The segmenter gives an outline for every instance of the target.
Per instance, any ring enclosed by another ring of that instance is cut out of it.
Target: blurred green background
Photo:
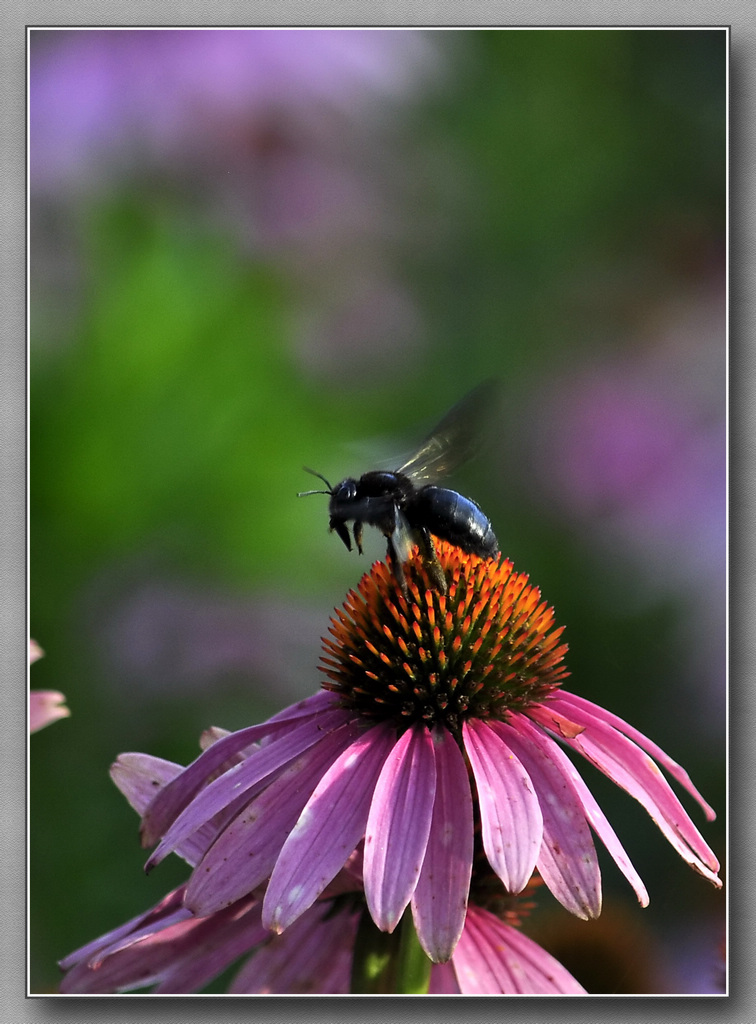
[[[46,654],[30,671],[32,688],[63,690],[73,715],[30,737],[29,924],[32,993],[56,991],[58,958],[146,908],[185,876],[183,862],[166,863],[145,879],[136,817],[108,779],[108,767],[120,751],[139,750],[187,763],[206,725],[238,729],[315,690],[321,637],[333,609],[383,549],[379,535],[366,537],[366,556],[350,555],[327,529],[326,497],[295,498],[313,483],[301,470],[308,464],[334,481],[401,458],[454,402],[484,377],[500,376],[507,396],[493,449],[452,481],[490,515],[504,554],[536,581],[566,627],[572,690],[631,720],[685,766],[721,816],[710,826],[685,797],[686,807],[720,857],[724,857],[726,649],[726,166],[727,34],[722,31],[34,31],[30,40],[30,631]],[[545,892],[528,928],[593,992],[717,992],[722,986],[725,900],[684,865],[633,801],[586,766],[583,771],[649,889],[652,905],[642,911],[613,864],[604,859],[605,913],[597,924],[572,921]]]

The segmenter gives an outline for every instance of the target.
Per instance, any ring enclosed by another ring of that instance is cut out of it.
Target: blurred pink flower
[[[179,145],[198,155],[220,146],[229,150],[258,134],[261,152],[270,141],[269,123],[291,118],[305,135],[313,131],[308,121],[321,110],[356,121],[372,115],[383,119],[392,106],[421,89],[436,72],[436,60],[431,40],[422,30],[233,29],[32,30],[29,89],[30,111],[30,166],[33,188],[55,188],[65,183],[89,186],[111,172],[128,170],[146,158],[167,159]]]
[[[671,599],[680,611],[675,628],[677,676],[668,680],[700,741],[721,748],[724,720],[727,653],[727,323],[725,297],[720,275],[711,274],[698,282],[694,292],[670,299],[650,314],[646,332],[627,339],[623,351],[605,355],[594,350],[545,384],[534,402],[540,412],[521,448],[527,460],[528,479],[540,485],[539,513],[569,524],[577,538],[583,538],[586,557],[605,572],[622,574],[621,598],[625,603],[617,612]]]
[[[32,690],[29,694],[29,732],[35,732],[50,724],[54,721],[70,715],[70,710],[64,704],[65,696],[57,691],[42,691]],[[30,638],[29,645],[29,661],[30,665],[42,657],[44,653],[36,641]]]
[[[295,278],[292,331],[305,370],[342,379],[350,370],[364,379],[367,365],[378,367],[419,340],[419,313],[402,279],[392,271],[386,252],[408,235],[411,221],[402,203],[396,140],[403,110],[437,83],[442,66],[436,39],[423,30],[300,29],[32,30],[29,67],[29,171],[33,205],[34,284],[48,276],[48,292],[59,282],[60,303],[71,300],[71,227],[55,233],[56,218],[35,213],[40,200],[71,213],[73,198],[87,204],[131,180],[147,191],[151,181],[169,180],[173,194],[190,190],[194,222],[207,213],[257,258],[272,260]]]
[[[65,697],[62,693],[55,691],[37,691],[31,690],[29,696],[29,732],[37,731],[56,720],[70,716],[70,709],[64,705]]]
[[[715,280],[703,280],[696,292],[660,309],[648,337],[630,338],[623,354],[602,358],[593,353],[590,362],[578,363],[545,386],[539,398],[541,410],[532,440],[537,477],[557,514],[569,513],[580,524],[591,523],[591,541],[622,552],[657,586],[686,589],[704,573],[724,580],[726,553],[726,483],[727,461],[726,408],[726,311],[724,295]]]

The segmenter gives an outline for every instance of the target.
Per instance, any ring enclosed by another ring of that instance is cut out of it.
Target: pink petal
[[[184,770],[180,765],[141,753],[126,753],[119,756],[110,771],[111,778],[135,810],[141,814],[154,798],[157,792]],[[215,839],[222,825],[237,813],[240,808],[231,803],[222,816],[217,815],[179,843],[173,851],[193,867],[201,860],[208,848]]]
[[[161,791],[144,814],[142,825],[142,841],[145,848],[154,845],[164,834],[180,813],[192,800],[215,774],[226,767],[229,760],[249,746],[267,737],[290,731],[292,723],[300,719],[305,721],[316,719],[325,712],[332,711],[336,705],[332,694],[320,690],[316,695],[289,708],[261,724],[234,732],[215,742],[182,772],[171,784]]]
[[[162,910],[160,915],[150,915],[139,928],[135,928],[118,940],[110,942],[106,949],[101,950],[97,955],[91,957],[88,962],[89,967],[98,969],[115,955],[127,951],[140,944],[144,947],[156,942],[156,935],[165,937],[169,932],[175,936],[185,929],[192,930],[195,925],[193,916],[189,910],[182,905],[178,907],[171,913]],[[180,890],[170,894],[171,898]]]
[[[62,693],[55,691],[32,690],[29,694],[29,732],[35,732],[57,720],[71,715],[70,709],[64,703],[66,698]]]
[[[570,779],[589,823],[603,843],[620,869],[634,889],[641,905],[645,907],[649,902],[648,892],[614,831],[582,778],[572,763],[560,749],[562,770]]]
[[[224,738],[232,734],[232,731],[215,726],[211,726],[203,731],[200,737],[199,745],[203,752],[220,739]],[[241,752],[237,756],[241,759],[245,755]]]
[[[556,698],[551,698],[558,710],[579,720],[587,728],[575,740],[562,740],[581,753],[605,774],[641,803],[679,855],[696,870],[718,887],[722,885],[716,873],[719,867],[718,861],[697,830],[654,761],[635,744],[615,729],[589,713]],[[529,709],[528,714],[537,721],[538,709]]]
[[[601,882],[598,861],[582,804],[563,765],[566,758],[555,742],[520,715],[512,715],[512,725],[497,722],[490,725],[511,747],[525,767],[538,794],[544,824],[543,841],[537,864],[539,873],[554,896],[572,913],[586,920],[598,917],[601,911]]]
[[[346,714],[341,708],[317,715],[298,724],[283,726],[286,730],[252,753],[241,762],[234,764],[202,790],[182,811],[167,831],[161,842],[147,861],[146,870],[150,870],[189,836],[233,801],[238,801],[247,791],[251,799],[254,795],[254,787],[264,784],[270,776],[311,747],[318,744],[331,732],[345,727]],[[238,733],[216,742],[173,783],[167,786],[155,799],[146,813],[142,822],[146,822],[154,807],[167,792],[203,758],[209,758],[230,739],[237,737]]]
[[[61,992],[78,994],[127,991],[159,982],[158,991],[176,993],[191,992],[209,981],[240,955],[264,939],[267,933],[259,925],[259,908],[252,900],[243,902],[208,918],[198,919],[187,915],[187,910],[177,911],[174,915],[160,919],[128,937],[118,947],[110,946],[98,959],[79,964],[66,977],[61,986]]]
[[[553,709],[550,702],[537,706],[541,715],[541,723],[545,726],[548,719],[548,728],[557,735],[563,738],[575,738],[584,730],[584,726],[580,726],[563,716],[556,713]]]
[[[29,664],[31,665],[44,656],[44,652],[35,639],[29,639]]]
[[[181,765],[142,753],[122,753],[110,768],[110,777],[135,811],[141,815],[157,794],[164,787],[183,770]]]
[[[517,929],[506,925],[488,911],[475,907],[470,907],[464,931],[452,960],[461,992],[472,995],[495,994],[586,994],[582,986],[549,954]]]
[[[167,968],[155,990],[155,994],[189,994],[197,992],[242,956],[269,939],[269,934],[260,923],[260,904],[249,906],[244,900],[214,917],[196,920],[196,933],[182,947],[174,950],[175,963]]]
[[[560,695],[566,703],[588,712],[621,732],[658,760],[677,781],[693,796],[703,809],[707,820],[713,821],[717,815],[712,807],[707,803],[692,782],[686,770],[669,756],[656,744],[639,731],[611,712],[579,696],[560,690]]]
[[[436,781],[435,755],[430,733],[423,724],[415,724],[400,737],[387,757],[375,788],[365,833],[364,875],[366,900],[373,919],[381,930],[392,932],[409,902],[417,883],[427,844],[432,815]]]
[[[460,989],[457,980],[453,965],[450,961],[445,963],[434,963],[431,969],[430,983],[428,995],[453,995],[460,994]]]
[[[251,957],[238,973],[230,987],[231,994],[282,994],[286,995],[349,994],[349,989],[354,945],[359,914],[343,910],[334,914],[330,905],[319,903],[305,912],[283,935],[275,937]]]
[[[264,900],[263,921],[268,928],[280,933],[307,909],[337,874],[365,834],[369,810],[378,777],[388,754],[395,743],[395,727],[388,722],[359,734],[352,744],[337,758],[321,779],[284,844],[273,871]]]
[[[96,964],[79,963],[60,982],[59,990],[62,995],[74,995],[101,994],[124,992],[154,984],[161,976],[171,953],[164,941],[160,946],[146,938],[137,947],[131,946],[108,956]],[[166,925],[168,930],[174,929],[177,936],[192,927],[193,921],[189,919]]]
[[[109,949],[117,949],[123,944],[127,944],[131,936],[137,933],[154,931],[167,920],[172,920],[177,911],[184,919],[191,915],[183,906],[185,887],[182,885],[168,894],[157,904],[146,912],[137,916],[115,929],[71,953],[59,962],[60,968],[65,971],[72,969],[76,964],[100,961]]]
[[[500,736],[484,721],[469,719],[463,725],[463,738],[477,787],[481,819],[483,845],[489,862],[509,892],[521,892],[532,875],[541,848],[543,829],[543,819],[538,800],[529,776],[520,762]]]
[[[322,775],[345,748],[351,745],[359,734],[359,727],[351,725],[321,735],[320,741],[287,765],[283,772],[243,809],[223,830],[194,871],[187,887],[185,903],[197,916],[205,916],[236,901],[259,886],[270,876],[283,844]]]
[[[436,775],[436,790],[429,839],[418,883],[412,898],[413,917],[419,940],[428,956],[435,962],[447,961],[452,954],[463,928],[471,877],[473,853],[473,810],[469,776],[462,752],[451,734],[444,727],[434,727],[431,734],[435,749]]]

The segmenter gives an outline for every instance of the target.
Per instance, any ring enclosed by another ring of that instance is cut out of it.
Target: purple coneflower
[[[446,596],[433,589],[416,558],[407,566],[408,598],[404,597],[387,565],[377,562],[332,621],[323,664],[325,689],[265,722],[222,737],[161,790],[144,813],[141,833],[146,847],[160,841],[148,862],[149,869],[199,835],[202,847],[182,901],[199,918],[218,913],[266,884],[260,919],[262,926],[280,934],[314,904],[364,839],[363,879],[366,904],[379,930],[392,932],[409,904],[422,948],[435,964],[450,960],[465,928],[477,815],[484,854],[508,893],[521,893],[536,869],[555,897],[572,913],[587,920],[601,913],[601,880],[590,828],[599,836],[645,906],[649,896],[618,839],[562,747],[572,748],[638,800],[684,860],[718,887],[718,863],[658,768],[657,761],[701,804],[707,819],[715,816],[682,769],[646,737],[609,712],[560,688],[566,673],[561,632],[539,591],[506,560],[482,561],[442,542],[437,551],[449,584]],[[468,920],[468,946],[479,922]]]
[[[262,890],[247,895],[233,904],[204,917],[196,917],[184,904],[186,885],[179,886],[147,911],[67,956],[59,965],[67,972],[60,987],[63,994],[94,994],[124,992],[151,986],[156,994],[193,994],[234,964],[238,965],[227,989],[231,994],[346,994],[364,989],[387,991],[385,977],[371,983],[365,963],[370,958],[355,953],[365,946],[365,933],[376,930],[366,906],[362,886],[362,850],[358,850],[318,899],[282,935],[273,934],[262,925]],[[427,970],[422,990],[435,994],[581,994],[585,991],[557,961],[516,928],[532,904],[507,896],[482,855],[478,854],[473,875],[472,899],[453,959]],[[156,793],[181,772],[181,766],[143,754],[123,754],[113,766],[111,776],[135,809],[142,814]],[[175,851],[192,866],[201,859],[214,832],[204,826]],[[203,746],[216,741],[223,733],[214,729],[203,736]],[[388,975],[396,967],[389,962]]]

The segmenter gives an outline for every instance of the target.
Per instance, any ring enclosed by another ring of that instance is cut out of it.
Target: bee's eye
[[[356,498],[357,488],[357,482],[353,479],[346,479],[339,484],[335,492],[335,497],[339,500],[350,500]]]

